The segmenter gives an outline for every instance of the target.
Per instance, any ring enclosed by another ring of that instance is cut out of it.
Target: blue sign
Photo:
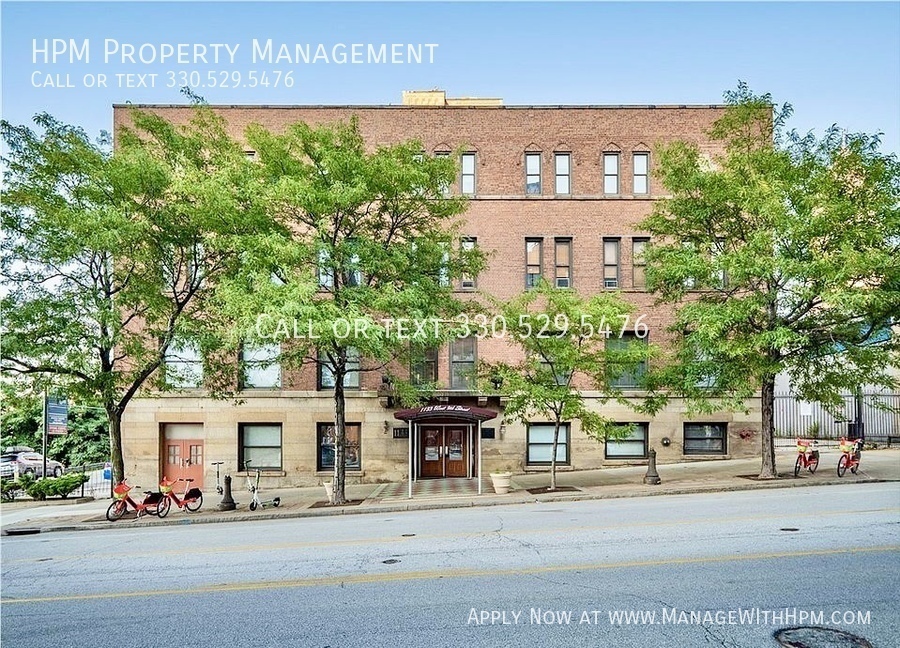
[[[67,434],[68,403],[65,397],[48,396],[46,403],[46,415],[47,433],[50,435],[63,435]]]

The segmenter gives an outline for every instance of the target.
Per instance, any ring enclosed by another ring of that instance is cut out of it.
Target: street
[[[88,532],[65,532],[2,538],[2,643],[11,646],[99,645],[124,647],[193,646],[494,646],[702,646],[753,647],[776,646],[772,632],[790,625],[821,625],[862,636],[877,647],[897,646],[900,633],[900,484],[882,483],[787,489],[361,515]]]

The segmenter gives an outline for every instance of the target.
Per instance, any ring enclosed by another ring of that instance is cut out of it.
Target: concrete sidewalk
[[[554,502],[596,499],[809,486],[843,483],[900,481],[900,448],[865,451],[860,472],[837,478],[836,467],[840,453],[836,450],[823,449],[817,474],[811,475],[804,470],[797,479],[792,476],[796,453],[791,450],[778,450],[777,464],[782,475],[778,480],[758,481],[759,458],[670,464],[657,467],[663,484],[652,486],[641,483],[647,467],[640,466],[584,471],[559,471],[558,486],[568,488],[559,492],[532,494],[527,490],[549,485],[548,473],[532,473],[513,476],[513,491],[505,496],[492,493],[489,478],[485,477],[483,495],[477,495],[477,482],[471,481],[465,494],[413,498],[397,497],[396,492],[405,492],[406,484],[364,484],[347,486],[347,496],[354,504],[340,507],[327,506],[323,487],[281,489],[262,492],[264,499],[281,497],[281,506],[274,508],[269,506],[252,512],[248,510],[249,493],[237,489],[233,496],[238,505],[236,511],[222,512],[215,509],[220,499],[214,492],[208,492],[201,511],[193,514],[173,509],[165,519],[148,516],[137,520],[132,512],[116,523],[106,521],[105,512],[112,500],[48,504],[24,501],[3,504],[0,508],[0,526],[4,534],[11,533],[115,529],[178,524],[207,523],[403,511],[540,502]]]

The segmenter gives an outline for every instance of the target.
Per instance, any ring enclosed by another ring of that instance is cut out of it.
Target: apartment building
[[[673,315],[646,291],[641,251],[649,238],[636,227],[663,193],[653,179],[655,146],[678,139],[692,141],[712,155],[716,152],[706,133],[723,111],[723,106],[507,106],[497,99],[448,99],[442,91],[404,92],[402,105],[358,106],[216,106],[237,139],[252,122],[277,131],[298,120],[318,125],[356,117],[368,147],[417,138],[430,155],[460,155],[458,180],[449,190],[469,197],[464,233],[468,241],[491,254],[488,269],[479,276],[462,279],[455,288],[462,292],[480,290],[505,300],[533,286],[540,278],[587,295],[603,291],[620,291],[648,326],[648,339],[665,344],[665,330]],[[312,367],[284,372],[277,365],[250,375],[237,403],[210,399],[203,391],[201,376],[178,392],[135,399],[122,422],[126,473],[148,483],[165,473],[190,475],[202,483],[215,479],[214,461],[223,461],[228,473],[238,474],[244,460],[252,456],[269,486],[314,485],[330,479],[333,467],[333,379]],[[347,379],[348,481],[370,482],[477,476],[500,470],[523,472],[548,470],[553,426],[538,418],[526,425],[505,418],[502,398],[475,390],[468,372],[479,359],[501,358],[510,351],[505,340],[471,338],[452,342],[411,369],[442,385],[427,406],[398,412],[384,396],[380,374],[353,374]],[[761,422],[758,399],[748,402],[749,413],[725,411],[713,415],[689,416],[677,400],[654,418],[638,415],[625,405],[599,403],[600,394],[585,394],[603,414],[633,426],[629,439],[601,443],[583,434],[576,420],[564,425],[557,457],[561,471],[645,463],[652,446],[661,463],[757,455]],[[139,106],[178,124],[190,119],[188,106]],[[628,398],[641,398],[631,376],[621,376],[620,384]],[[113,107],[116,128],[128,120],[127,105]]]

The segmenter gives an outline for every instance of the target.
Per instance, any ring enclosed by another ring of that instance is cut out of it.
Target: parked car
[[[14,478],[17,464],[19,474],[31,474],[35,476],[43,476],[44,460],[43,455],[28,447],[22,446],[15,446],[6,449],[0,457],[0,477],[9,478]],[[47,472],[48,476],[60,477],[65,471],[65,467],[61,462],[47,458]]]

